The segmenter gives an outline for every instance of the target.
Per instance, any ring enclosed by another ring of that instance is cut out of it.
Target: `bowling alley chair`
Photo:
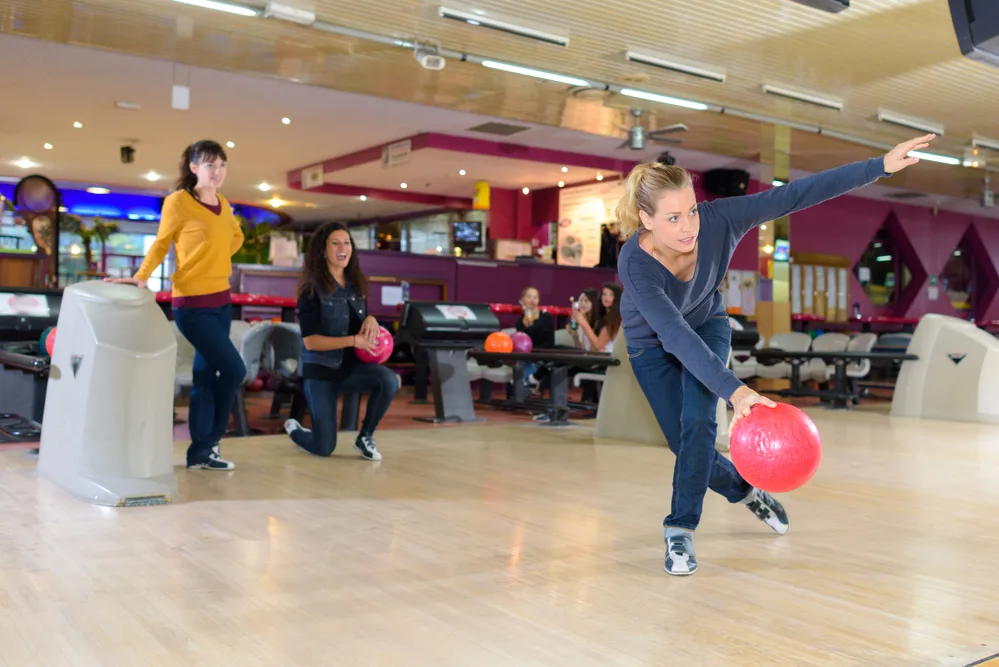
[[[291,399],[291,416],[299,420],[303,411],[302,404],[304,398],[298,373],[302,344],[300,327],[297,323],[279,322],[274,324],[266,344],[264,368],[271,378],[273,394],[272,404],[268,419],[278,419],[285,400]]]
[[[800,366],[800,377],[802,382],[811,380],[823,384],[834,373],[835,365],[820,359],[809,359]],[[811,342],[811,350],[818,352],[839,352],[847,350],[850,343],[850,335],[834,332],[820,334]]]
[[[620,361],[620,366],[607,368],[604,384],[598,406],[594,436],[598,438],[602,438],[656,445],[667,445],[666,440],[650,406],[636,379],[628,358],[626,342],[622,327],[614,341],[612,356]]]
[[[856,390],[857,384],[860,380],[868,376],[871,370],[871,359],[862,359],[846,364],[846,373],[851,389]],[[860,333],[851,338],[846,349],[851,352],[870,352],[873,348],[877,341],[877,336],[872,333]],[[821,381],[831,381],[835,373],[835,366],[831,365],[827,368],[826,377]],[[859,399],[855,398],[852,403],[859,404]],[[865,390],[863,395],[868,395]]]
[[[768,348],[778,349],[790,352],[807,352],[812,344],[812,339],[808,334],[801,332],[787,332],[775,334],[769,341]],[[758,362],[756,373],[757,377],[769,379],[782,379],[791,377],[791,363],[781,361],[772,365],[766,365]]]
[[[265,347],[275,324],[268,320],[250,324],[233,321],[233,333],[244,332],[238,339],[237,348],[246,368],[246,373],[233,406],[233,414],[235,421],[235,427],[234,432],[237,437],[244,437],[254,434],[253,429],[249,426],[245,402],[245,387],[255,380],[260,372]],[[235,336],[231,336],[236,343]],[[235,326],[241,324],[247,326]]]

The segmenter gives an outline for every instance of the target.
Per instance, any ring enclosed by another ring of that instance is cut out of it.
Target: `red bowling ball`
[[[740,420],[730,433],[730,448],[731,460],[738,471],[747,482],[755,487],[768,492],[779,493],[791,491],[800,487],[810,479],[818,468],[821,458],[821,440],[818,430],[810,418],[798,408],[785,403],[778,403],[775,409],[757,405],[751,410],[750,415]]]
[[[364,363],[377,364],[382,364],[389,359],[394,349],[394,340],[392,334],[384,327],[379,327],[374,350],[370,352],[359,348],[355,348],[355,352],[359,360]]]

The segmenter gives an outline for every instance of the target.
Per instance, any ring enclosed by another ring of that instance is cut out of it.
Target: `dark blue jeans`
[[[744,498],[753,489],[738,473],[732,463],[715,450],[717,397],[683,367],[676,358],[661,347],[636,348],[628,345],[628,356],[636,377],[676,458],[674,469],[671,513],[664,519],[664,526],[695,529],[700,521],[704,497],[708,487],[734,503]],[[731,326],[727,318],[715,316],[694,330],[714,353],[723,360],[727,360],[731,343]]]
[[[219,442],[227,430],[235,396],[246,375],[246,369],[239,353],[230,340],[231,314],[231,304],[214,308],[173,308],[174,319],[180,331],[194,348],[193,375],[188,422],[192,440],[187,453],[188,462],[200,462],[207,458],[215,444]]]
[[[297,445],[318,456],[330,456],[337,446],[338,427],[337,410],[339,394],[343,391],[370,393],[360,433],[371,437],[379,423],[386,413],[398,390],[398,379],[392,371],[382,365],[358,363],[341,383],[323,380],[304,379],[304,390],[311,416],[312,427],[310,432],[299,429],[292,432],[291,438]]]

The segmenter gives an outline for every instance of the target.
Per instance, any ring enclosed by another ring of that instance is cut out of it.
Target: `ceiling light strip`
[[[626,96],[664,104],[672,105],[697,110],[708,110],[709,106],[703,103],[638,90],[625,88],[616,91]]]
[[[841,111],[843,107],[843,103],[836,99],[826,97],[813,93],[792,90],[768,84],[763,84],[762,89],[764,93],[814,105],[825,108]]]
[[[626,51],[624,55],[627,60],[638,63],[643,64],[678,73],[723,83],[726,79],[726,74],[684,64],[666,60],[658,57],[631,51]]]
[[[490,60],[484,60],[480,63],[487,68],[499,70],[522,75],[551,81],[573,86],[589,87],[590,83],[586,80],[519,66]]]
[[[886,110],[879,110],[877,114],[877,119],[882,122],[888,123],[928,133],[932,133],[941,136],[944,134],[944,127],[938,124],[928,121],[907,116]]]
[[[440,17],[460,21],[475,26],[483,27],[564,47],[569,46],[569,37],[503,21],[482,14],[467,12],[443,6],[439,6],[438,12]]]
[[[976,135],[973,136],[971,143],[973,147],[986,149],[995,151],[999,151],[999,141]]]
[[[259,16],[257,10],[241,5],[213,0],[172,0],[175,2],[207,9],[225,12],[242,16],[253,17]]]

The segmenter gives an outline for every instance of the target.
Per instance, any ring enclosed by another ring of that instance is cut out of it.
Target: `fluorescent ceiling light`
[[[941,136],[944,134],[944,129],[941,125],[928,121],[907,116],[890,111],[884,110],[879,110],[876,117],[879,121],[893,124],[928,133],[932,133]]]
[[[100,187],[88,187],[85,191],[91,194],[103,195],[111,193],[108,188]]]
[[[763,84],[762,89],[765,93],[815,105],[840,111],[843,107],[843,103],[839,100],[823,96],[813,93],[793,90],[768,84]]]
[[[712,71],[701,68],[666,60],[658,57],[639,53],[631,51],[626,51],[624,55],[627,60],[701,78],[721,82],[725,82],[726,76],[724,73]]]
[[[679,106],[696,110],[707,110],[708,106],[702,103],[666,96],[630,89],[621,89],[621,94],[631,97],[672,105]]]
[[[589,87],[590,83],[581,79],[518,66],[490,60],[485,60],[481,64],[488,68],[500,70],[523,75],[575,86]]]
[[[972,146],[978,148],[984,148],[995,151],[999,151],[999,141],[975,135],[974,135],[971,142]]]
[[[919,158],[921,160],[925,160],[948,165],[960,165],[962,160],[952,157],[939,155],[917,151],[911,151],[907,154],[910,156]]]
[[[257,11],[243,6],[212,0],[174,0],[174,2],[230,13],[243,16],[253,17],[257,16]]]
[[[310,26],[315,23],[316,17],[314,12],[309,11],[281,3],[273,2],[268,2],[263,13],[265,18],[273,18],[303,25]]]
[[[440,17],[461,21],[471,25],[484,27],[565,47],[569,45],[569,38],[564,36],[514,24],[476,13],[471,13],[446,7],[440,5],[439,12]]]
[[[13,165],[21,168],[22,169],[30,169],[38,166],[38,164],[34,162],[27,157],[23,157],[16,161],[12,162]]]

